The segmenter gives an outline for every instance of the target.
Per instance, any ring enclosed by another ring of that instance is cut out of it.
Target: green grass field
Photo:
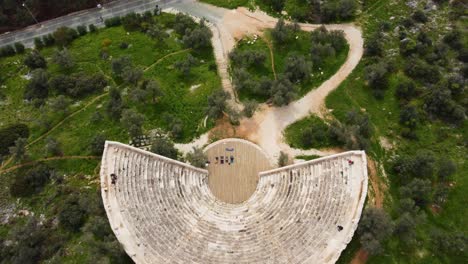
[[[309,149],[302,143],[303,136],[302,134],[305,129],[311,128],[314,130],[318,130],[327,131],[328,125],[321,119],[315,115],[311,115],[294,123],[289,126],[284,130],[284,134],[286,141],[291,147],[295,148],[304,149]],[[313,140],[312,144],[309,148],[313,148],[318,149],[323,148],[336,147],[340,145],[336,142],[332,141],[326,134],[324,140]]]

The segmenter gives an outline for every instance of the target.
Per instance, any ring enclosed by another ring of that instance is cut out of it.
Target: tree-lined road
[[[96,8],[80,11],[54,19],[42,22],[39,24],[33,25],[18,31],[10,32],[0,35],[0,47],[13,44],[16,42],[21,42],[27,47],[32,47],[34,44],[34,38],[39,37],[53,33],[58,28],[62,26],[73,28],[82,25],[88,26],[89,24],[93,24],[98,27],[103,27],[104,25],[101,19],[105,20],[112,17],[125,15],[132,12],[138,13],[142,13],[146,11],[153,11],[157,5],[164,8],[169,8],[176,4],[183,2],[192,2],[192,0],[134,0],[130,1],[118,0],[105,5],[100,9]]]

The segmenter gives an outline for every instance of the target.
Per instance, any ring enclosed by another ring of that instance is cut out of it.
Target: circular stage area
[[[272,168],[270,163],[262,149],[256,145],[246,140],[230,138],[230,139],[221,140],[211,144],[205,148],[209,163],[207,169],[209,173],[208,180],[209,187],[215,197],[224,202],[236,204],[246,201],[255,191],[258,183],[260,172],[268,170]]]

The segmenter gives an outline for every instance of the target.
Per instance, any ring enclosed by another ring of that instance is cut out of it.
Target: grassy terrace
[[[38,193],[17,199],[10,195],[8,188],[0,188],[0,207],[15,205],[17,210],[22,209],[33,212],[38,218],[42,213],[46,219],[54,219],[66,205],[66,200],[75,195],[91,209],[82,230],[71,232],[59,226],[51,230],[50,239],[58,239],[47,243],[60,249],[49,258],[53,263],[89,263],[97,261],[109,261],[113,263],[127,263],[128,259],[122,252],[112,233],[108,228],[107,219],[103,210],[100,206],[99,171],[99,157],[87,159],[67,158],[69,156],[93,156],[90,147],[93,137],[97,134],[101,134],[108,140],[129,142],[128,128],[123,126],[120,121],[111,119],[106,112],[106,106],[109,100],[108,88],[100,92],[93,92],[77,99],[67,97],[71,102],[67,112],[52,110],[49,104],[37,107],[23,99],[24,91],[28,82],[27,75],[29,70],[23,63],[25,54],[0,59],[0,64],[2,83],[0,93],[3,97],[0,107],[0,127],[19,122],[26,124],[30,129],[29,144],[27,162],[46,158],[45,150],[48,136],[56,139],[60,144],[64,160],[47,160],[42,163],[54,169],[55,175],[64,176],[59,179],[52,178],[52,183],[48,184]],[[183,123],[183,131],[177,141],[186,142],[210,129],[214,123],[210,119],[204,127],[204,123],[207,97],[222,87],[218,76],[212,48],[193,50],[183,46],[182,37],[172,29],[175,16],[170,14],[163,14],[153,19],[170,35],[158,44],[146,34],[139,31],[128,32],[121,26],[100,29],[94,33],[89,33],[74,40],[67,48],[75,63],[74,67],[65,71],[51,60],[56,47],[46,47],[39,51],[47,60],[47,72],[50,77],[62,73],[68,75],[79,72],[88,74],[103,73],[110,87],[116,87],[121,91],[124,107],[136,110],[145,117],[143,129],[146,133],[154,129],[170,130],[163,116],[170,114]],[[111,68],[111,60],[122,56],[129,56],[134,66],[143,69],[143,79],[158,81],[163,94],[156,103],[134,101],[129,98],[135,88],[114,75]],[[15,222],[0,226],[0,238],[7,237],[15,228],[24,227],[27,223],[27,218],[18,218]],[[174,63],[186,59],[189,55],[193,56],[196,62],[190,69],[190,74],[185,76],[174,68]],[[0,174],[0,179],[8,186],[13,183],[16,173],[39,166],[35,164],[10,173]],[[104,219],[103,234],[95,235],[88,225],[93,225],[100,219]],[[109,58],[101,59],[100,52],[106,42]],[[124,42],[128,44],[128,48],[124,49],[119,46]],[[49,94],[48,100],[58,95]],[[9,166],[16,165],[12,161]],[[40,137],[46,133],[47,137]]]

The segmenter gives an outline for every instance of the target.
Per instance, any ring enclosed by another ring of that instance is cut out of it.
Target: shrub
[[[84,96],[91,93],[100,92],[106,87],[108,83],[107,80],[103,74],[99,73],[92,75],[87,74],[83,72],[79,72],[71,76],[75,80],[75,84],[72,89],[67,90],[67,94],[71,96],[76,98]]]
[[[121,42],[119,46],[120,49],[127,49],[129,45],[127,45],[129,44],[125,42]]]
[[[141,29],[142,18],[140,14],[137,14],[133,12],[126,15],[121,18],[121,23],[126,31],[135,31]]]
[[[305,57],[301,55],[302,56],[294,55],[290,55],[286,60],[284,73],[285,75],[291,82],[296,83],[301,82],[307,80],[310,76],[312,66],[310,62],[306,61]]]
[[[82,36],[86,35],[88,31],[87,30],[86,26],[82,25],[81,25],[77,27],[76,30],[80,36]]]
[[[61,67],[62,70],[67,70],[73,68],[75,64],[73,59],[71,55],[66,48],[64,48],[61,50],[56,49],[52,57],[53,62],[57,64]]]
[[[360,236],[360,242],[363,247],[369,254],[374,255],[380,254],[384,251],[381,243],[391,235],[393,231],[393,224],[390,217],[388,215],[383,209],[375,208],[369,208],[364,211],[358,227],[357,232]]]
[[[286,43],[290,41],[292,39],[292,35],[295,29],[293,25],[288,24],[283,20],[285,19],[280,18],[271,32],[271,35],[273,39],[276,43],[281,45]]]
[[[431,194],[432,190],[431,185],[431,181],[427,179],[422,179],[414,178],[412,181],[402,187],[400,187],[400,196],[405,197],[413,199],[418,206],[423,206],[427,204],[431,201]]]
[[[48,77],[47,72],[43,69],[38,68],[40,69],[36,69],[32,72],[32,76],[24,91],[24,98],[28,100],[36,99],[42,99],[47,98],[48,94]]]
[[[208,159],[206,154],[204,153],[202,148],[193,147],[193,149],[191,152],[187,153],[186,157],[187,161],[189,161],[191,165],[196,166],[194,167],[205,168],[206,166],[206,162]]]
[[[238,51],[236,49],[229,53],[229,58],[232,62],[238,66],[248,67],[253,66],[263,65],[266,59],[266,55],[264,52],[258,51],[249,50],[243,51]]]
[[[46,68],[47,64],[45,58],[36,50],[32,50],[31,52],[27,54],[24,60],[24,64],[30,68],[31,70],[39,68]]]
[[[297,87],[292,84],[289,80],[283,76],[277,80],[273,82],[273,85],[270,92],[271,93],[272,103],[276,106],[283,106],[288,104],[297,97]]]
[[[169,140],[165,138],[156,138],[152,143],[151,148],[151,152],[167,157],[173,159],[177,159],[178,156],[178,152],[174,146],[174,143]]]
[[[63,206],[60,210],[58,214],[59,223],[62,227],[71,231],[75,232],[79,231],[79,230],[84,223],[87,215],[85,210],[80,206],[79,197],[73,194],[66,200]]]
[[[100,134],[95,134],[97,135],[94,135],[90,143],[89,149],[90,148],[91,155],[101,156],[103,153],[104,148],[106,139],[104,135]]]
[[[15,50],[12,45],[8,45],[3,47],[0,49],[0,57],[4,57],[11,56],[15,54]]]
[[[117,88],[111,88],[109,92],[109,96],[110,98],[107,105],[106,109],[107,113],[112,119],[117,120],[120,118],[122,110],[123,105],[122,102],[122,98],[120,92]]]
[[[89,32],[93,33],[97,31],[97,27],[93,24],[90,24],[88,27]]]
[[[78,33],[76,30],[66,27],[59,27],[58,29],[54,31],[53,36],[55,40],[55,43],[61,47],[69,45],[72,41],[78,37]]]
[[[282,151],[281,150],[278,160],[278,166],[281,167],[288,165],[289,162],[289,158],[288,154]]]
[[[243,113],[246,117],[252,117],[258,106],[258,103],[254,100],[248,100],[244,102],[244,106]]]
[[[183,38],[184,45],[189,48],[196,49],[201,49],[212,46],[211,45],[211,40],[212,34],[211,30],[207,27],[206,26],[202,26],[190,31],[190,30],[186,31],[186,33]]]
[[[223,90],[219,90],[208,96],[208,100],[207,115],[211,118],[217,119],[218,118],[222,116],[226,108],[226,100],[230,99],[230,94],[226,92]]]
[[[136,111],[132,109],[127,109],[122,112],[122,116],[120,120],[123,126],[127,128],[130,136],[132,138],[142,135],[142,126],[144,122],[144,115],[143,115]]]
[[[48,156],[60,156],[63,154],[60,143],[55,138],[49,137],[46,140],[45,151],[45,155]]]
[[[169,37],[169,35],[161,26],[157,25],[154,24],[153,26],[152,24],[146,32],[147,35],[156,40],[157,44],[158,44],[162,43],[165,38]]]
[[[110,18],[105,20],[104,23],[106,27],[113,27],[121,25],[121,19],[118,15],[117,17]]]
[[[53,35],[52,34],[48,34],[48,35],[43,36],[42,40],[44,44],[44,46],[48,47],[54,45],[55,43],[55,39]]]
[[[416,21],[421,23],[425,23],[429,20],[428,19],[425,13],[423,13],[425,12],[421,10],[417,10],[412,14],[412,18]]]
[[[456,173],[457,168],[456,164],[452,160],[445,158],[444,158],[438,162],[438,168],[439,166],[437,174],[439,178],[441,181],[445,181],[449,179],[454,173]]]
[[[181,13],[177,13],[175,18],[174,21],[174,25],[173,27],[176,32],[180,35],[184,35],[186,32],[186,30],[191,30],[195,28],[196,24],[194,20],[189,16]]]
[[[14,124],[1,128],[0,129],[0,156],[3,156],[8,154],[9,147],[13,146],[15,145],[15,141],[20,138],[28,138],[29,136],[29,129],[27,125],[19,123],[15,124]]]
[[[191,68],[197,64],[197,60],[191,55],[190,54],[185,58],[187,59],[176,61],[174,64],[174,68],[184,75],[185,77],[189,76]]]
[[[34,44],[36,49],[39,50],[43,48],[44,46],[44,44],[41,38],[40,37],[36,37],[35,39],[34,37]]]
[[[107,38],[105,39],[101,42],[101,46],[104,48],[110,47],[109,46],[112,44],[112,40],[111,40]]]
[[[25,49],[25,47],[21,42],[17,42],[13,45],[15,46],[16,53],[20,54],[24,53]]]
[[[10,192],[12,196],[17,197],[24,197],[41,192],[43,188],[50,180],[51,176],[53,172],[51,168],[46,165],[42,164],[38,164],[26,169],[22,169],[18,170],[14,177],[13,181],[10,187]]]

